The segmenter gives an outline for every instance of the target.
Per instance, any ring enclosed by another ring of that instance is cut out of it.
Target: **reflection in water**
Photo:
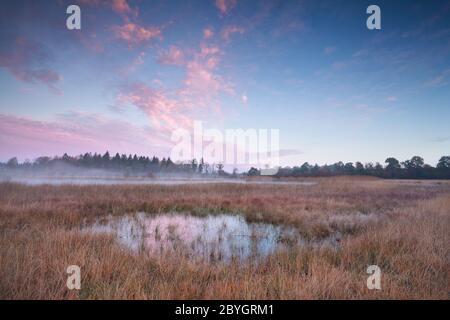
[[[295,229],[291,228],[260,223],[248,223],[242,216],[225,214],[201,217],[178,214],[150,215],[140,213],[133,217],[110,218],[104,223],[97,223],[87,229],[95,233],[110,232],[115,233],[119,242],[126,247],[136,252],[144,251],[154,255],[160,255],[170,253],[182,254],[192,258],[201,258],[210,262],[221,261],[228,262],[234,260],[242,261],[250,258],[254,259],[263,258],[276,251],[288,249],[289,247],[302,244],[302,240]]]

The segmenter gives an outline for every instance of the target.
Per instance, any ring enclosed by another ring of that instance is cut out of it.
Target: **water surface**
[[[125,216],[118,218],[109,217],[105,221],[96,223],[85,228],[91,232],[98,233],[113,233],[121,245],[137,253],[144,251],[152,255],[179,254],[195,259],[200,258],[210,262],[221,261],[229,262],[233,260],[243,261],[248,259],[257,260],[266,257],[270,254],[280,250],[287,250],[304,243],[297,230],[286,226],[277,226],[265,223],[249,223],[242,216],[229,214],[211,215],[202,217],[180,214],[149,215],[144,213],[139,213],[134,216]]]

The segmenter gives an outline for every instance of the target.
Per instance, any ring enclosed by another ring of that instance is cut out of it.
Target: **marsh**
[[[446,181],[412,181],[405,183],[398,181],[356,177],[312,178],[313,185],[293,184],[232,184],[228,183],[159,185],[126,184],[120,185],[93,184],[29,185],[17,183],[0,183],[0,297],[11,299],[117,299],[422,299],[426,298],[449,299],[448,252],[450,221],[450,184]],[[366,268],[370,265],[378,265],[382,272],[382,290],[369,290],[366,286]],[[81,270],[81,290],[68,290],[66,286],[66,267],[77,264]]]

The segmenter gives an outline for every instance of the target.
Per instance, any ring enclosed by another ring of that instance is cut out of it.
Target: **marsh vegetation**
[[[4,299],[213,299],[398,299],[449,298],[450,186],[449,181],[392,180],[352,177],[302,179],[313,184],[239,184],[221,183],[169,185],[32,185],[13,183],[0,183],[0,297]],[[381,267],[382,273],[382,290],[368,290],[366,286],[366,267],[375,264]],[[81,290],[68,291],[66,284],[68,264],[81,266],[82,283]],[[244,233],[249,242],[235,242],[242,255],[229,254],[235,233]],[[204,244],[212,244],[207,240],[214,239],[211,251],[201,251],[195,244],[195,239]],[[170,250],[154,251],[156,247],[168,248],[167,239],[171,239]],[[252,251],[252,243],[265,249]],[[212,227],[223,228],[221,232],[213,231]]]

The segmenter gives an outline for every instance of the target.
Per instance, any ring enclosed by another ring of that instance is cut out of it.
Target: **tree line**
[[[20,164],[16,157],[10,159],[5,163],[0,163],[0,168],[15,169],[22,169],[22,171],[33,171],[57,169],[63,170],[65,165],[70,165],[71,168],[88,169],[98,169],[122,173],[125,175],[144,175],[151,176],[152,174],[169,173],[180,173],[206,175],[230,175],[223,170],[223,164],[210,164],[204,161],[203,158],[198,161],[195,159],[181,163],[176,163],[171,160],[170,157],[161,159],[156,156],[153,157],[121,154],[117,153],[112,157],[108,151],[104,154],[94,153],[87,153],[77,156],[70,156],[66,153],[62,156],[49,157],[45,156],[39,157],[33,161],[26,160]]]
[[[450,179],[450,156],[442,156],[435,167],[424,163],[424,159],[419,156],[415,156],[410,159],[402,162],[392,157],[387,158],[384,165],[377,163],[367,163],[363,164],[359,162],[354,163],[350,162],[344,163],[342,161],[329,165],[310,165],[307,161],[300,166],[288,167],[284,167],[280,168],[276,176],[283,177],[318,177],[344,175],[359,175],[372,176],[384,178],[409,179]],[[247,174],[251,176],[261,175],[261,171],[256,168],[251,168]]]
[[[65,154],[61,157],[50,157],[44,156],[31,161],[18,162],[17,158],[12,158],[5,163],[0,163],[0,168],[11,169],[22,169],[32,171],[42,169],[50,169],[66,164],[76,168],[87,169],[102,169],[112,171],[121,172],[127,175],[145,175],[149,176],[164,173],[180,173],[202,175],[229,176],[237,176],[237,168],[231,173],[225,172],[223,164],[209,164],[202,159],[198,161],[194,159],[180,163],[175,163],[170,158],[162,158],[122,154],[116,153],[113,157],[107,151],[105,154],[87,153],[77,156],[70,156]],[[348,162],[344,163],[340,161],[330,165],[312,165],[305,161],[301,166],[287,167],[282,167],[278,170],[277,177],[321,177],[343,175],[361,175],[385,178],[410,179],[450,179],[450,156],[442,156],[435,167],[426,164],[421,156],[415,156],[402,162],[392,157],[386,159],[384,165],[377,163]],[[242,175],[253,176],[261,175],[261,170],[253,167]]]

